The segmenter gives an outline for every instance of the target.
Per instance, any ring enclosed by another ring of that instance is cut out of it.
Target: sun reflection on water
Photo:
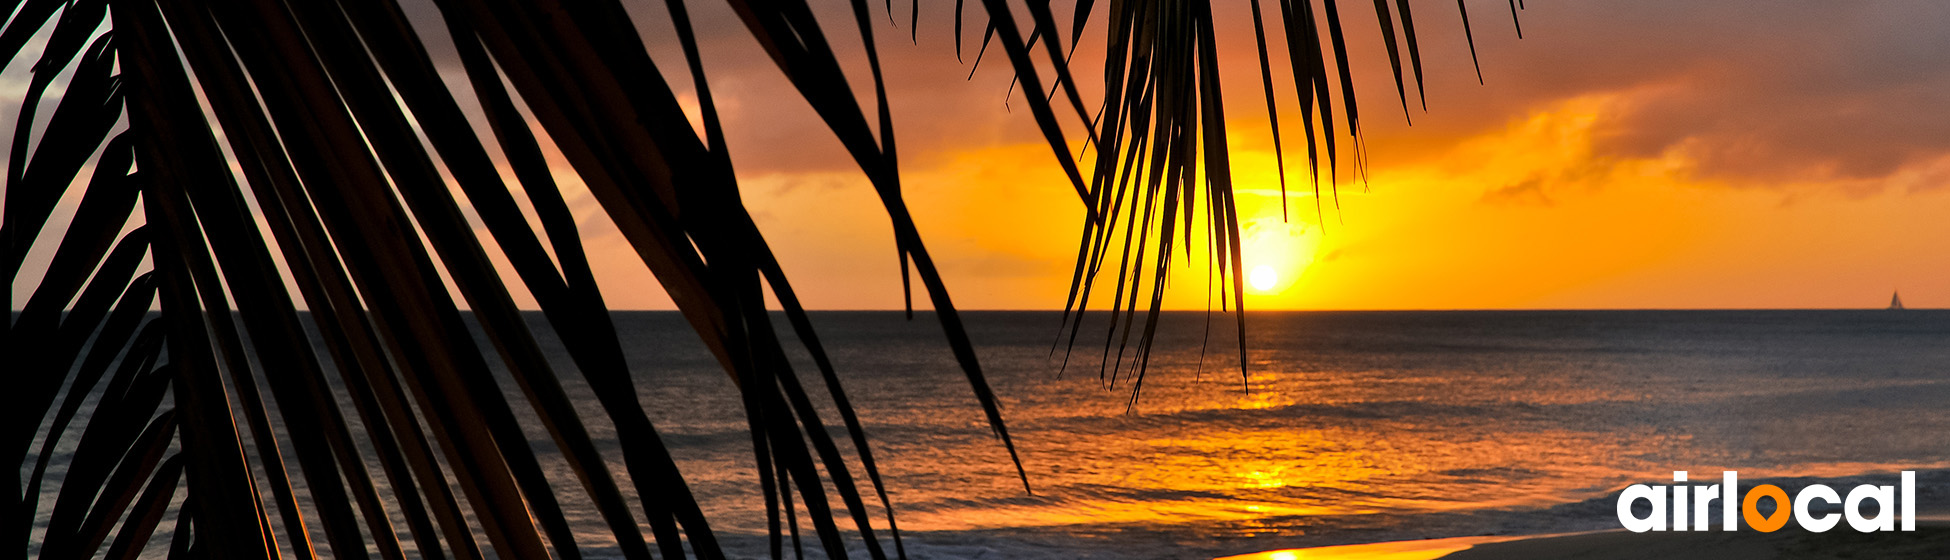
[[[1936,406],[1950,391],[1936,355],[1913,355],[1917,342],[1805,337],[1776,343],[1745,330],[1766,324],[1736,316],[1711,328],[1683,329],[1636,315],[1591,317],[1427,314],[1256,314],[1243,380],[1226,331],[1215,331],[1208,352],[1201,315],[1178,315],[1162,334],[1135,407],[1129,366],[1099,379],[1096,341],[1084,341],[1060,378],[1043,316],[970,315],[1034,493],[1025,493],[1011,461],[974,409],[965,383],[942,383],[934,373],[957,369],[950,356],[930,363],[939,336],[900,322],[835,346],[904,532],[981,531],[1071,535],[1083,541],[1136,536],[1146,542],[1218,542],[1237,537],[1276,536],[1280,542],[1328,544],[1374,538],[1414,538],[1437,520],[1471,519],[1492,528],[1525,512],[1594,500],[1651,474],[1736,468],[1744,476],[1849,474],[1923,465],[1950,446],[1950,418]],[[716,397],[698,387],[658,378],[693,407],[670,412],[668,435],[714,526],[729,534],[764,535],[749,441],[735,392]],[[1831,428],[1875,423],[1900,420],[1932,438],[1895,442]],[[1877,362],[1884,376],[1832,376],[1836,356]],[[695,378],[725,383],[706,355]],[[1882,400],[1821,400],[1840,391]],[[1786,402],[1795,415],[1768,415]],[[869,498],[870,518],[880,519],[879,505]]]

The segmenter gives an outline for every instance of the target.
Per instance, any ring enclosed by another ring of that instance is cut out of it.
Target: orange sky
[[[1429,111],[1404,124],[1369,12],[1346,11],[1373,172],[1367,185],[1345,185],[1323,233],[1308,196],[1290,192],[1291,220],[1283,223],[1247,14],[1221,10],[1228,106],[1248,267],[1268,266],[1279,278],[1269,290],[1250,290],[1248,306],[1261,309],[1706,308],[1878,307],[1898,288],[1912,307],[1950,305],[1950,190],[1940,188],[1950,163],[1950,131],[1942,111],[1948,65],[1933,61],[1938,34],[1910,22],[1941,16],[1942,9],[1903,4],[1796,5],[1776,10],[1672,2],[1606,6],[1538,4],[1524,12],[1527,37],[1517,41],[1499,1],[1472,11],[1487,86],[1476,84],[1455,14],[1424,1],[1417,15],[1427,60]],[[988,65],[967,82],[968,65],[955,63],[946,16],[923,8],[920,44],[906,42],[906,30],[880,25],[909,200],[960,307],[975,309],[1060,308],[1068,283],[1082,208],[1019,102],[1012,113],[1003,100],[1009,76]],[[901,306],[900,280],[888,223],[869,187],[807,109],[733,27],[725,28],[712,64],[748,201],[804,300],[814,308],[881,309]],[[582,207],[612,306],[665,309],[669,304],[590,203]],[[1181,267],[1166,302],[1171,308],[1205,307],[1205,270]],[[1292,147],[1303,141],[1288,117],[1289,184],[1309,189]],[[1291,115],[1298,113],[1289,81],[1275,81]],[[1087,37],[1076,59],[1089,60],[1099,46]]]
[[[1477,85],[1453,5],[1416,2],[1429,108],[1401,114],[1371,10],[1348,2],[1346,21],[1371,164],[1367,184],[1343,182],[1338,213],[1329,205],[1324,229],[1313,212],[1291,79],[1275,79],[1285,113],[1291,221],[1281,221],[1273,157],[1245,2],[1219,2],[1217,17],[1248,268],[1265,266],[1279,279],[1247,296],[1256,309],[1765,308],[1880,307],[1897,288],[1912,307],[1950,307],[1950,188],[1950,45],[1932,22],[1950,21],[1950,5],[1913,2],[1779,2],[1694,1],[1535,3],[1523,13],[1526,38],[1517,40],[1502,1],[1469,0],[1486,85]],[[906,198],[959,306],[966,309],[1049,309],[1063,306],[1083,210],[1018,96],[1013,111],[1005,96],[1011,79],[997,55],[969,79],[971,65],[956,61],[946,3],[923,3],[918,43],[907,40],[905,2],[896,2],[893,21],[875,21],[899,138]],[[858,169],[725,6],[699,2],[694,15],[748,204],[808,307],[828,309],[892,309],[903,303],[889,220]],[[668,309],[671,303],[562,162],[556,163],[609,302],[617,309]],[[818,7],[864,102],[871,102],[868,75],[843,2]],[[632,7],[668,80],[688,90],[679,53],[658,6]],[[1204,309],[1206,271],[1195,263],[1176,270],[1168,307]],[[1087,100],[1095,95],[1102,30],[1093,27],[1076,54]],[[983,20],[972,5],[967,51],[971,61]],[[25,86],[12,69],[0,80],[10,93]],[[436,26],[422,25],[430,39],[445,40]],[[465,82],[450,63],[449,83]]]

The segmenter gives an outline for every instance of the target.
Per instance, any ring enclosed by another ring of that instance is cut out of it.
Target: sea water
[[[1243,369],[1233,315],[1166,312],[1138,394],[1129,345],[1094,312],[1073,344],[1059,332],[1062,316],[1053,312],[967,312],[962,316],[1023,461],[1029,490],[986,422],[933,314],[890,312],[817,312],[811,318],[872,443],[910,558],[1201,558],[1280,548],[1456,536],[1531,534],[1617,528],[1615,496],[1631,483],[1661,484],[1675,471],[1740,471],[1743,485],[1889,484],[1898,470],[1918,470],[1918,511],[1927,518],[1950,508],[1950,311],[1686,311],[1316,312],[1247,314]],[[679,313],[622,311],[615,316],[640,397],[722,542],[734,558],[768,556],[767,526],[744,411],[733,383]],[[572,523],[585,558],[617,558],[613,538],[511,381],[503,383]],[[539,313],[529,317],[615,474],[627,473],[612,427]],[[799,349],[797,370],[845,453],[854,452],[810,362]],[[876,533],[891,548],[882,513],[855,459],[850,471],[867,496]],[[800,522],[808,557],[823,557],[809,523]],[[41,525],[59,485],[49,484],[42,493]],[[150,548],[159,557],[172,525],[166,522]],[[309,502],[303,477],[294,477],[301,501]]]
[[[1466,535],[1539,533],[1614,528],[1613,496],[1626,485],[1661,482],[1674,471],[1740,470],[1744,481],[1794,487],[1817,480],[1890,479],[1897,470],[1921,470],[1921,510],[1950,510],[1950,476],[1939,472],[1950,460],[1950,311],[1524,311],[1520,312],[1320,312],[1248,314],[1244,370],[1232,315],[1167,312],[1134,401],[1134,338],[1117,365],[1120,339],[1093,318],[1071,346],[1056,312],[975,312],[962,315],[1022,457],[1030,492],[990,431],[933,315],[886,312],[824,312],[811,318],[872,441],[909,553],[920,557],[1191,558],[1290,547]],[[744,414],[731,382],[676,313],[619,313],[617,318],[644,401],[719,531],[736,554],[765,555],[765,524]],[[808,362],[799,369],[808,386],[820,385]],[[803,522],[809,552],[818,547]]]

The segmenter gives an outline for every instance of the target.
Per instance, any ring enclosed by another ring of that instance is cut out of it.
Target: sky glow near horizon
[[[1950,37],[1927,22],[1950,21],[1950,7],[1913,2],[1791,3],[1762,7],[1729,2],[1537,3],[1522,12],[1525,38],[1518,40],[1501,2],[1476,2],[1470,15],[1486,83],[1478,86],[1453,6],[1417,2],[1429,109],[1422,112],[1409,82],[1409,126],[1395,93],[1371,10],[1345,10],[1370,167],[1365,183],[1342,166],[1337,204],[1326,185],[1317,215],[1290,78],[1281,79],[1281,49],[1272,49],[1286,151],[1285,219],[1246,5],[1217,7],[1230,139],[1248,270],[1268,265],[1278,276],[1271,290],[1248,286],[1247,306],[1254,309],[1770,308],[1881,307],[1897,289],[1914,308],[1950,305],[1950,219],[1950,56]],[[875,29],[888,74],[907,198],[961,308],[1059,309],[1067,292],[1082,209],[1018,97],[1005,100],[1010,76],[992,58],[967,82],[968,64],[955,64],[947,14],[922,5],[920,42],[908,42],[904,6]],[[749,204],[783,260],[801,298],[815,308],[884,309],[902,305],[890,230],[870,189],[801,102],[768,103],[786,83],[762,58],[749,65],[738,54],[741,29],[725,26],[723,57],[705,63],[731,77],[712,84],[721,101]],[[1203,254],[1179,254],[1166,307],[1203,310],[1208,299]],[[1087,33],[1074,60],[1101,60],[1101,40]],[[1086,100],[1099,93],[1100,72],[1078,65]],[[667,307],[658,294],[638,302],[612,293],[618,307]],[[865,68],[847,68],[863,93]]]
[[[1369,162],[1366,181],[1342,171],[1316,201],[1307,170],[1298,102],[1279,47],[1271,49],[1285,145],[1287,193],[1281,194],[1246,3],[1223,3],[1215,8],[1247,272],[1266,266],[1272,279],[1246,288],[1249,309],[1795,308],[1881,308],[1898,289],[1909,307],[1950,307],[1950,109],[1950,36],[1930,23],[1950,21],[1950,6],[1921,2],[1790,2],[1760,6],[1734,2],[1534,3],[1522,12],[1524,39],[1517,39],[1503,2],[1469,2],[1485,85],[1478,85],[1453,5],[1416,2],[1429,110],[1419,108],[1411,80],[1407,115],[1397,99],[1371,9],[1344,9]],[[909,41],[907,4],[896,2],[891,24],[875,3],[877,43],[887,74],[906,199],[960,309],[1061,309],[1068,289],[1082,210],[996,52],[969,78],[983,20],[973,5],[959,63],[946,5],[921,5],[919,41]],[[725,6],[702,2],[692,10],[746,202],[806,305],[816,309],[898,309],[902,304],[900,271],[886,214],[857,167]],[[672,305],[562,159],[553,159],[608,302],[615,309],[668,309]],[[871,107],[871,85],[849,11],[836,3],[817,7],[862,101]],[[692,92],[660,4],[630,6],[665,77]],[[1165,307],[1204,310],[1210,300],[1206,255],[1195,248],[1190,257],[1178,252]],[[1074,56],[1085,100],[1100,95],[1101,26],[1093,25]],[[13,111],[21,68],[9,68],[3,80]],[[449,84],[465,81],[449,63]],[[1069,116],[1072,145],[1082,132]],[[32,283],[15,284],[16,302]],[[525,307],[534,302],[511,281]]]

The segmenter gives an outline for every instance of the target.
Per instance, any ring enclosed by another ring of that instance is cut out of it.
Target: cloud
[[[1418,12],[1429,112],[1413,111],[1414,128],[1401,115],[1372,10],[1344,10],[1364,122],[1377,164],[1429,157],[1448,145],[1495,129],[1542,107],[1583,96],[1634,92],[1638,103],[1620,106],[1598,138],[1595,158],[1645,158],[1680,149],[1696,162],[1700,176],[1754,189],[1829,182],[1855,193],[1885,188],[1874,181],[1897,177],[1950,152],[1950,62],[1950,39],[1935,22],[1950,21],[1950,3],[1905,1],[1825,2],[1811,0],[1767,3],[1683,0],[1652,0],[1633,2],[1540,2],[1521,12],[1527,39],[1517,40],[1498,2],[1471,12],[1486,85],[1478,85],[1456,12],[1435,6]],[[994,56],[969,80],[981,17],[974,8],[963,38],[951,37],[953,19],[946,7],[921,9],[919,40],[909,42],[904,5],[892,27],[876,16],[874,31],[887,76],[898,145],[910,169],[963,149],[1019,144],[1041,139],[1011,85],[1005,62]],[[691,13],[735,162],[747,173],[857,170],[852,160],[750,36],[734,11],[706,2]],[[1263,120],[1249,14],[1239,5],[1216,5],[1230,113],[1241,121]],[[660,73],[686,96],[695,95],[666,10],[659,2],[627,2]],[[815,8],[863,106],[872,109],[872,85],[849,7],[837,3]],[[1075,69],[1088,99],[1094,88],[1102,38],[1094,31],[1078,46]],[[444,37],[430,2],[412,1],[407,11],[429,37]],[[1298,111],[1289,80],[1275,80],[1288,111]],[[445,67],[454,66],[451,50],[436,39],[433,56]],[[968,52],[957,62],[954,46],[959,39]],[[1052,165],[1048,157],[1024,164]]]
[[[1763,189],[1829,188],[1850,196],[1931,188],[1939,173],[1930,172],[1950,150],[1950,59],[1950,38],[1931,22],[1950,21],[1950,4],[1918,2],[1706,2],[1661,0],[1625,3],[1587,2],[1539,3],[1524,12],[1527,39],[1516,41],[1478,31],[1488,85],[1477,87],[1465,56],[1459,65],[1438,36],[1425,49],[1439,54],[1430,62],[1431,116],[1412,129],[1383,120],[1375,152],[1386,159],[1390,148],[1416,149],[1415,135],[1477,132],[1556,101],[1591,95],[1622,95],[1594,130],[1593,159],[1623,161],[1683,154],[1698,179],[1735,187]]]
[[[1543,180],[1534,177],[1524,181],[1488,191],[1481,197],[1485,203],[1500,204],[1551,206],[1556,203],[1543,191]]]

